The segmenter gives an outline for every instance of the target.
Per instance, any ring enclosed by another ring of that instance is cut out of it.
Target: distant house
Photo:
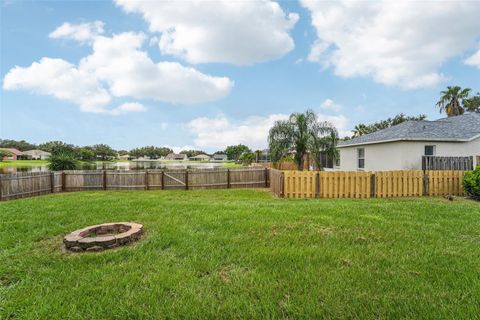
[[[258,153],[256,153],[256,162],[270,162],[270,156],[269,149],[265,149]]]
[[[34,160],[44,160],[48,159],[51,155],[51,153],[41,150],[36,149],[34,150],[23,151],[23,155]]]
[[[177,160],[179,161],[188,160],[188,158],[186,154],[181,154],[169,153],[165,158],[165,160]]]
[[[118,156],[118,159],[121,160],[128,160],[132,157],[128,154],[124,155],[122,155]]]
[[[211,157],[205,154],[200,154],[189,158],[189,160],[196,161],[210,161]]]
[[[351,170],[377,171],[382,170],[422,170],[422,156],[462,157],[473,156],[475,161],[480,164],[477,156],[480,156],[480,113],[471,113],[453,117],[445,118],[434,121],[407,121],[395,126],[345,141],[339,142],[338,148],[340,156],[335,168],[342,171]]]
[[[227,161],[228,159],[227,155],[225,154],[217,153],[213,155],[212,158],[215,161]]]
[[[0,148],[0,150],[9,152],[11,155],[12,156],[3,157],[3,160],[17,160],[24,155],[23,154],[23,153],[17,149],[13,148]]]

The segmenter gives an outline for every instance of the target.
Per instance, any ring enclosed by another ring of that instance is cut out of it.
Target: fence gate
[[[169,171],[164,171],[163,183],[164,189],[184,189],[188,188],[187,184],[188,174],[188,170],[167,170]]]

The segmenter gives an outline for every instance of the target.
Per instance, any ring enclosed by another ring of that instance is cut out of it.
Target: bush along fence
[[[279,197],[292,198],[368,198],[375,197],[379,198],[400,197],[431,196],[442,196],[447,195],[464,196],[463,183],[464,171],[452,170],[433,170],[423,171],[419,170],[399,171],[366,172],[306,171],[282,171],[270,168],[270,190]]]
[[[141,171],[133,170],[129,171],[107,170],[92,170],[52,172],[31,172],[0,175],[0,200],[8,200],[58,192],[98,190],[167,190],[178,189],[182,190],[228,188],[256,188],[260,187],[267,188],[269,184],[269,168],[243,168],[241,169],[212,169],[190,170],[153,170]]]

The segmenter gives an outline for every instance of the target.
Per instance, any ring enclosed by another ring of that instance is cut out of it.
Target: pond
[[[89,162],[91,163],[84,162],[79,165],[77,169],[80,170],[134,170],[157,169],[207,169],[218,168],[227,166],[231,167],[233,163],[217,162],[204,162],[182,161],[131,161],[129,162]],[[10,164],[5,163],[5,165],[0,168],[0,174],[23,172],[29,172],[48,171],[48,167],[46,163],[22,165],[20,161]]]

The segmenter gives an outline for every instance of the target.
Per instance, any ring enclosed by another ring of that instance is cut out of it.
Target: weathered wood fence
[[[464,195],[463,184],[464,171],[456,170],[401,171],[366,172],[306,171],[281,170],[253,167],[255,168],[235,169],[171,170],[123,171],[103,170],[21,173],[0,175],[0,200],[7,200],[65,191],[104,190],[131,190],[180,189],[185,190],[198,189],[243,188],[270,187],[272,192],[279,197],[292,198],[366,198],[375,197],[380,198],[421,196]]]
[[[422,156],[422,170],[473,170],[474,162],[474,156],[460,157],[453,157],[431,156]]]
[[[190,170],[152,170],[142,171],[91,170],[52,172],[21,173],[0,175],[0,200],[7,200],[44,194],[65,191],[106,190],[148,190],[163,189],[167,190],[178,189],[188,190],[195,189],[238,188],[246,188],[269,187],[269,168],[242,168],[240,169],[212,169]]]
[[[456,170],[437,170],[423,171],[419,170],[401,171],[366,172],[306,171],[282,171],[270,169],[270,190],[279,197],[292,198],[368,198],[375,197],[379,198],[452,195],[461,196],[465,195],[463,188],[463,179],[464,171]]]

